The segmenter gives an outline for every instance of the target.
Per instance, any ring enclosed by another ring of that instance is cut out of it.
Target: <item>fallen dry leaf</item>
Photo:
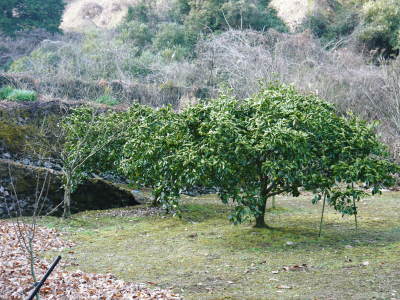
[[[282,289],[291,289],[292,287],[284,285],[279,285],[275,288]]]
[[[56,268],[45,283],[41,290],[41,298],[48,300],[58,299],[62,300],[77,299],[135,299],[180,300],[182,298],[171,291],[155,288],[149,289],[146,284],[138,284],[126,282],[118,279],[112,274],[94,274],[88,273],[78,270],[74,272],[65,271],[65,267],[75,265],[71,263],[61,262]],[[32,289],[33,284],[26,253],[20,246],[15,226],[11,222],[0,221],[0,299],[15,300],[25,299]],[[42,253],[46,251],[60,250],[73,247],[73,243],[69,242],[62,238],[62,234],[54,230],[40,227],[37,227],[36,234],[36,238],[33,245],[36,253]],[[50,263],[42,259],[35,259],[35,268],[38,278],[42,278]]]
[[[285,266],[283,268],[284,271],[304,271],[308,269],[308,268],[307,264],[303,264],[301,265]]]

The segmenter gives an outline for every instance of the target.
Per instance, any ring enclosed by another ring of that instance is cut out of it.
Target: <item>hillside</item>
[[[138,0],[73,0],[69,2],[65,11],[61,28],[67,31],[80,31],[91,27],[112,28],[121,22],[123,18],[126,14],[129,6],[136,3]],[[292,28],[296,25],[300,23],[307,13],[312,7],[314,1],[306,0],[272,0],[270,5],[278,11],[278,15]],[[157,1],[157,6],[161,9],[164,7],[168,7],[171,1],[169,0],[165,0],[161,1]]]
[[[129,6],[135,3],[135,0],[95,0],[97,1],[89,0],[73,0],[68,3],[65,11],[61,28],[67,31],[78,31],[96,26],[106,28],[112,28],[121,22],[127,11]]]

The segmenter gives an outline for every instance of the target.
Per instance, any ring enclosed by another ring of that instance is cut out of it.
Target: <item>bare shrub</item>
[[[103,79],[121,79],[126,80],[131,78],[129,67],[138,50],[127,45],[115,42],[112,31],[94,31],[84,35],[65,36],[56,41],[52,40],[45,40],[40,43],[31,54],[15,62],[11,67],[11,72],[20,72],[34,76],[42,81],[48,81],[48,79],[95,81]]]
[[[11,37],[5,36],[0,34],[0,70],[4,70],[15,60],[21,57],[30,53],[39,43],[45,39],[55,39],[60,36],[57,34],[53,34],[41,29],[37,29],[32,31],[26,32],[22,32],[18,33],[16,37]]]

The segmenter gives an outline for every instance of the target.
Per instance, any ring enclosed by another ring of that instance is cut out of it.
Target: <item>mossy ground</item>
[[[96,211],[77,214],[69,221],[52,218],[43,219],[44,224],[69,232],[70,239],[78,243],[72,253],[64,253],[64,259],[77,261],[80,269],[90,272],[111,272],[124,280],[138,282],[151,282],[159,286],[172,288],[188,299],[400,299],[400,228],[399,193],[386,193],[382,196],[369,198],[360,203],[359,228],[356,232],[353,217],[342,217],[330,209],[326,213],[322,238],[317,238],[321,206],[311,204],[310,197],[291,198],[277,197],[278,209],[267,213],[266,222],[276,229],[254,229],[250,223],[236,226],[229,223],[227,218],[230,208],[217,201],[214,195],[184,199],[184,219],[168,216],[134,217],[107,217]],[[283,267],[304,264],[308,266],[297,271],[285,271]]]

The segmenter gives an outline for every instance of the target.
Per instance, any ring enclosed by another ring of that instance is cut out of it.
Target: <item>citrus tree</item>
[[[114,168],[142,185],[152,186],[157,200],[168,208],[178,208],[180,191],[194,186],[215,187],[223,203],[232,203],[235,207],[230,219],[236,224],[255,217],[257,227],[266,227],[265,212],[268,199],[279,194],[298,196],[304,190],[315,192],[314,203],[323,197],[330,205],[343,214],[353,215],[357,213],[356,201],[366,194],[366,188],[371,188],[372,193],[378,193],[382,187],[393,184],[393,175],[399,168],[389,160],[384,146],[379,142],[374,132],[374,127],[350,115],[345,117],[338,116],[333,106],[313,95],[301,94],[291,87],[277,85],[261,89],[257,94],[247,100],[239,100],[228,94],[222,94],[216,99],[190,107],[178,114],[171,108],[155,109],[139,105],[133,106],[129,111],[118,113],[114,119],[108,119],[109,125],[105,128],[125,128],[123,137],[116,143],[108,143],[94,160],[97,164],[113,157],[112,161],[104,164]],[[105,129],[98,134],[109,134]]]
[[[355,202],[366,193],[360,186],[371,187],[374,194],[383,186],[392,184],[397,167],[388,160],[385,148],[378,140],[374,132],[374,127],[350,115],[346,118],[338,116],[333,106],[313,95],[302,95],[292,88],[278,85],[263,89],[257,94],[247,100],[240,100],[228,95],[222,95],[217,99],[191,107],[180,113],[175,113],[172,109],[154,110],[146,107],[147,115],[137,118],[137,125],[132,127],[124,149],[120,166],[124,173],[142,179],[143,184],[150,183],[155,186],[161,202],[167,203],[179,197],[179,190],[196,185],[218,187],[220,199],[225,203],[235,202],[235,210],[231,217],[233,222],[240,223],[250,217],[256,218],[256,227],[266,227],[264,217],[267,200],[276,195],[286,193],[297,197],[302,189],[316,193],[315,201],[325,195],[329,204],[342,213],[351,215],[357,213]],[[138,107],[129,113],[137,113]]]
[[[150,107],[137,104],[131,107],[129,111],[125,113],[124,122],[128,123],[124,144],[119,150],[118,172],[128,177],[136,184],[140,186],[147,186],[152,188],[154,199],[153,204],[158,205],[162,205],[169,211],[178,209],[178,204],[177,200],[182,189],[199,183],[194,175],[197,171],[190,164],[188,148],[190,144],[190,136],[187,131],[186,124],[183,116],[175,112],[171,107],[167,107],[159,109],[154,109]],[[117,153],[118,149],[113,152]]]

